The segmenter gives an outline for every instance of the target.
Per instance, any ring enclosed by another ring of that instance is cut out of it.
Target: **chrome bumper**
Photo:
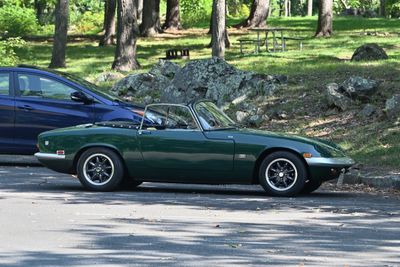
[[[347,157],[335,158],[315,157],[311,158],[307,158],[305,159],[308,164],[310,165],[327,166],[331,166],[336,167],[334,166],[343,167],[349,167],[355,164],[355,161],[352,159]]]
[[[40,160],[41,159],[60,160],[61,160],[65,159],[65,155],[59,155],[50,153],[46,153],[38,152],[39,153],[35,153],[34,156]]]

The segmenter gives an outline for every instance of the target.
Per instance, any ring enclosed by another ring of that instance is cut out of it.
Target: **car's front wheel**
[[[124,173],[124,168],[121,158],[113,151],[106,148],[90,148],[82,154],[78,161],[77,168],[78,177],[82,185],[86,188],[93,191],[111,191],[117,189],[123,179]]]
[[[304,187],[301,192],[303,194],[309,194],[313,192],[319,188],[322,184],[322,181],[316,181],[311,179],[305,183]]]
[[[297,155],[286,151],[278,151],[270,154],[266,157],[261,164],[259,171],[259,182],[267,193],[274,196],[293,196],[298,194],[303,189],[307,175],[307,171],[305,165]]]

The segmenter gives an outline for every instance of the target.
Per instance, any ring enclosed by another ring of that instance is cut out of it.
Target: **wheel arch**
[[[92,148],[104,148],[109,149],[116,153],[119,156],[124,167],[124,172],[126,172],[126,165],[121,153],[115,146],[104,144],[91,144],[87,145],[83,146],[85,147],[80,148],[78,152],[76,154],[73,160],[73,171],[75,175],[77,172],[77,165],[80,158],[83,153],[88,150]]]
[[[285,147],[270,147],[272,148],[267,148],[261,153],[260,154],[257,159],[254,166],[252,178],[252,184],[259,184],[259,180],[258,175],[260,167],[262,162],[266,157],[272,153],[279,151],[284,151],[289,152],[299,157],[299,159],[303,162],[306,169],[308,176],[310,173],[309,166],[305,160],[302,156],[301,153],[291,148]]]

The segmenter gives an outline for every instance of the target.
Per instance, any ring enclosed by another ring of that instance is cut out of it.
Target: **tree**
[[[238,24],[234,25],[234,27],[238,28],[259,27],[263,27],[266,25],[266,21],[268,14],[270,2],[270,0],[253,0],[251,7],[250,13],[248,18]]]
[[[117,5],[116,0],[106,0],[105,4],[104,23],[104,34],[101,39],[99,45],[101,46],[105,46],[113,44],[113,39],[115,35],[115,28],[116,20],[115,22],[116,3]]]
[[[143,3],[143,12],[142,23],[140,26],[140,31],[142,36],[147,37],[154,36],[162,32],[160,21],[160,0],[145,0]]]
[[[313,14],[313,0],[308,0],[307,3],[307,16],[312,16]]]
[[[165,29],[175,30],[179,30],[182,29],[180,17],[180,11],[179,0],[167,0],[167,10],[166,19],[164,24],[162,28]]]
[[[386,1],[384,0],[380,0],[380,2],[379,15],[383,17],[386,17]]]
[[[213,24],[212,31],[212,56],[217,57],[224,58],[225,54],[225,49],[226,27],[226,9],[225,0],[213,0],[213,21],[212,26]]]
[[[210,20],[210,24],[208,34],[211,34],[211,41],[209,45],[206,47],[211,48],[212,48],[213,44],[213,28],[214,22],[213,24],[214,14],[214,9],[213,7],[212,10]],[[229,48],[231,44],[230,44],[228,32],[226,26],[226,25],[227,7],[226,5],[225,10],[226,14],[225,15],[225,34],[224,32],[225,40],[225,48]],[[214,0],[213,2],[213,6],[214,8]]]
[[[60,68],[66,66],[65,61],[66,50],[67,42],[68,22],[69,16],[69,0],[58,0],[56,5],[55,16],[55,29],[53,46],[52,53],[51,64],[50,62],[49,68]]]
[[[137,9],[137,18],[138,24],[140,21],[140,24],[142,20],[143,6],[143,0],[135,0],[135,2]]]
[[[115,52],[115,58],[113,63],[112,68],[119,71],[129,71],[140,67],[136,59],[136,44],[138,33],[137,14],[137,10],[133,0],[118,0],[117,17],[118,15],[117,32],[117,44]]]
[[[315,36],[318,37],[328,37],[332,35],[333,31],[332,25],[333,17],[333,0],[319,0],[319,6],[318,21],[317,30]]]

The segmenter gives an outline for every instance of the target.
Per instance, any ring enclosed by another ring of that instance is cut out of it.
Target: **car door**
[[[153,171],[159,172],[159,177],[163,177],[169,180],[174,179],[180,179],[185,175],[195,179],[207,176],[211,177],[213,172],[231,172],[233,168],[234,140],[213,140],[207,139],[197,124],[189,108],[185,106],[175,105],[152,105],[146,111],[146,117],[154,119],[154,125],[143,125],[141,129],[138,133],[141,152],[146,166]]]
[[[94,115],[93,104],[87,104],[71,100],[71,93],[79,90],[62,81],[47,76],[34,73],[22,72],[17,72],[15,82],[17,86],[17,93],[15,99],[15,104],[16,108],[15,115],[15,139],[16,143],[28,149],[32,152],[36,150],[35,145],[37,141],[37,137],[40,133],[48,130],[81,124],[90,123],[94,122]]]
[[[12,77],[12,72],[8,71],[0,71],[0,153],[10,153],[10,151],[14,145],[14,132],[15,106],[15,102],[13,94]]]

